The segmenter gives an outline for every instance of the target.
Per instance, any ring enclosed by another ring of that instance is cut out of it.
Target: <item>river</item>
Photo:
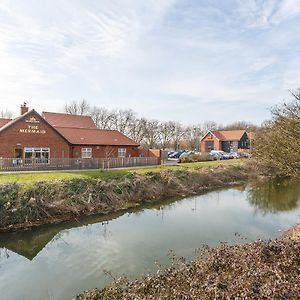
[[[279,236],[281,231],[300,221],[300,184],[287,181],[265,183],[225,189],[179,200],[169,200],[128,211],[102,216],[95,216],[57,225],[45,226],[29,231],[0,234],[0,299],[10,300],[63,299],[71,299],[75,294],[94,287],[101,287],[111,282],[112,278],[127,274],[131,279],[156,270],[159,263],[163,268],[170,263],[168,255],[170,249],[177,255],[192,259],[197,248],[204,244],[215,246],[221,241],[232,243],[244,243],[259,239],[267,239]]]

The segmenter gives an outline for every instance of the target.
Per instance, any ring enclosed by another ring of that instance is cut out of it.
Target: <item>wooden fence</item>
[[[126,158],[103,158],[95,159],[97,158],[87,159],[65,158],[37,159],[28,159],[4,158],[0,158],[0,172],[11,171],[26,171],[59,170],[69,170],[92,169],[104,169],[117,168],[130,167],[143,166],[160,165],[160,158],[154,157],[128,157]]]

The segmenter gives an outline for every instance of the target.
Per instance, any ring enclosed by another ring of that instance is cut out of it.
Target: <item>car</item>
[[[176,151],[172,154],[168,157],[170,158],[179,158],[181,154],[185,152],[185,150],[179,150],[181,151]]]
[[[224,158],[222,154],[218,151],[210,151],[212,152],[208,153],[208,156],[212,157],[216,160],[223,160]]]
[[[223,158],[218,154],[213,154],[209,153],[206,155],[214,160],[220,160]]]
[[[209,154],[214,157],[215,157],[219,160],[224,160],[232,158],[230,155],[230,154],[220,150],[212,150]]]
[[[239,152],[238,154],[239,158],[247,158],[251,157],[251,154],[250,154],[246,152]]]
[[[231,158],[235,159],[239,158],[239,154],[236,152],[231,152],[230,154]]]
[[[173,152],[169,155],[167,156],[170,158],[175,158],[175,155],[179,154],[178,153],[178,151],[175,151]]]
[[[169,151],[168,153],[168,157],[169,157],[176,151]]]
[[[186,152],[186,150],[181,150],[181,152],[180,150],[176,156],[176,158],[179,158],[182,154]]]
[[[184,153],[183,151],[179,157],[180,158],[188,156],[192,154],[194,154],[194,152],[192,151],[184,151]]]

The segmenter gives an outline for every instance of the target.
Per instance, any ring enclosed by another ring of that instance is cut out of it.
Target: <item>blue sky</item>
[[[300,0],[255,0],[226,0],[222,1],[182,0],[92,0],[0,0],[0,109],[8,109],[18,115],[20,103],[24,101],[37,110],[61,111],[67,101],[86,99],[90,104],[109,108],[133,109],[140,116],[165,120],[177,120],[185,124],[200,123],[206,120],[214,120],[225,124],[237,120],[245,120],[258,123],[270,117],[268,107],[290,98],[288,90],[300,88]]]

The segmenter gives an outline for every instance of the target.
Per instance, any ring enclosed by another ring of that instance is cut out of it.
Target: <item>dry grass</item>
[[[282,237],[285,238],[287,237],[293,239],[293,240],[297,240],[300,241],[300,224],[296,224],[293,226],[285,232],[283,233]]]
[[[60,220],[73,219],[78,216],[99,213],[105,213],[139,205],[146,202],[152,202],[173,197],[182,197],[230,185],[246,181],[249,176],[249,170],[242,166],[232,166],[228,165],[211,168],[186,168],[178,170],[167,169],[159,172],[136,173],[123,175],[119,177],[110,177],[94,179],[75,178],[69,180],[34,182],[24,185],[16,183],[0,184],[0,230],[12,230],[30,227],[48,223],[55,223]]]
[[[0,173],[0,184],[14,183],[29,184],[40,181],[47,181],[68,180],[81,178],[82,179],[92,179],[111,178],[115,178],[125,176],[129,174],[143,174],[149,172],[160,172],[166,170],[177,171],[175,170],[196,169],[211,167],[215,167],[221,165],[238,165],[242,163],[242,160],[223,160],[221,161],[214,161],[204,162],[190,163],[171,165],[152,166],[131,168],[118,169],[104,170],[91,170],[69,171],[28,172],[22,172]]]
[[[215,248],[204,248],[199,251],[198,258],[190,264],[181,259],[174,259],[171,267],[154,275],[149,275],[139,280],[130,282],[125,278],[117,280],[111,285],[100,290],[94,289],[76,297],[75,300],[99,300],[122,299],[126,300],[161,299],[175,300],[182,299],[258,299],[300,299],[300,241],[289,238],[265,242],[261,241],[244,245],[230,246],[224,243]]]

